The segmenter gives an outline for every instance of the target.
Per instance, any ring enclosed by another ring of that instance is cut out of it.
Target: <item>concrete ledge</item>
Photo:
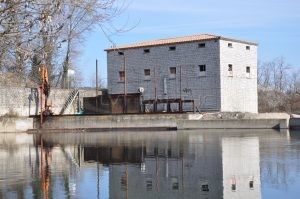
[[[273,129],[285,129],[289,127],[289,119],[283,118],[268,119],[264,118],[256,119],[253,118],[249,119],[203,119],[196,117],[198,115],[191,116],[191,114],[145,114],[143,115],[120,115],[98,116],[56,116],[48,117],[44,123],[41,129],[54,131],[56,130],[60,131],[74,129],[93,129],[100,131],[130,130],[157,130],[159,129],[168,130],[204,129]],[[34,126],[38,128],[39,123],[37,118]]]
[[[284,129],[288,128],[288,120],[284,119],[231,119],[229,120],[178,120],[177,123],[178,127],[177,125],[178,130],[193,129]]]
[[[33,118],[21,117],[0,117],[0,132],[23,132],[33,128]]]
[[[292,129],[299,130],[300,128],[300,118],[291,118],[289,123],[290,129]]]

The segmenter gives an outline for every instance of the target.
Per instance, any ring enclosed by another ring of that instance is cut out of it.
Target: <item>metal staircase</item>
[[[77,89],[73,89],[69,94],[60,112],[60,115],[63,115],[64,113],[68,108],[74,101],[76,98],[79,99],[79,91]]]

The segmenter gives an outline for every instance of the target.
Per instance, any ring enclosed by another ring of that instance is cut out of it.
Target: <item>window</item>
[[[236,191],[236,184],[231,184],[231,189],[232,191]]]
[[[205,76],[206,74],[206,65],[199,65],[199,76]]]
[[[205,48],[205,43],[199,43],[198,46],[198,48]]]
[[[153,186],[152,183],[152,179],[150,178],[146,178],[146,189],[147,191],[151,191]]]
[[[179,188],[179,183],[178,178],[174,177],[172,179],[171,177],[172,185],[172,190],[178,190]]]
[[[250,46],[246,46],[246,50],[250,50]]]
[[[228,43],[228,47],[232,48],[233,47],[232,43]]]
[[[125,81],[125,72],[123,71],[119,71],[119,81]]]
[[[208,192],[209,191],[209,187],[208,184],[202,184],[201,189],[203,192]]]
[[[147,54],[145,53],[150,53],[150,49],[144,49],[144,53]]]
[[[255,181],[251,180],[249,182],[249,187],[250,189],[254,189],[254,182]]]
[[[119,55],[124,55],[124,52],[119,51],[118,54]]]
[[[176,73],[176,67],[170,67],[170,77],[174,77],[175,79]]]
[[[144,75],[145,77],[149,77],[150,75],[150,69],[144,69]]]
[[[200,72],[205,72],[206,70],[206,65],[199,65],[199,68]]]
[[[169,49],[169,51],[175,51],[176,50],[176,46],[170,46]]]
[[[250,78],[250,66],[247,66],[246,69],[246,77],[249,78]]]
[[[232,64],[228,64],[228,76],[233,76],[233,68]]]

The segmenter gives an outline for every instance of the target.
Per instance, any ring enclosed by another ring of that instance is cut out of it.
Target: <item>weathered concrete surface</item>
[[[34,88],[20,87],[4,86],[0,84],[0,116],[6,116],[4,115],[24,117],[34,115],[39,115],[40,111],[40,106],[39,102],[40,98],[40,89],[37,87]],[[72,90],[66,89],[58,89],[52,88],[50,93],[49,102],[52,106],[52,110],[55,114],[59,114],[69,95]],[[79,94],[81,105],[84,97],[95,96],[95,90],[79,90]],[[73,114],[77,112],[77,106],[74,101],[65,112],[65,114]]]
[[[228,120],[178,120],[177,123],[177,129],[181,130],[188,129],[269,129],[274,128],[279,129],[284,129],[289,128],[287,124],[288,120],[282,119],[232,119]]]
[[[150,115],[120,115],[98,116],[79,116],[49,117],[46,120],[43,124],[43,129],[66,129],[89,128],[102,128],[106,129],[129,128],[176,128],[177,124],[176,121],[179,119],[187,119],[188,115],[186,114],[156,114]]]
[[[290,129],[295,129],[299,130],[300,128],[300,118],[291,118],[290,121],[289,126],[290,124]]]
[[[57,116],[48,117],[41,128],[46,129],[109,129],[134,129],[132,128],[143,129],[159,128],[166,129],[178,129],[182,130],[187,129],[209,129],[207,128],[216,129],[265,129],[278,128],[285,129],[289,127],[289,118],[282,117],[274,118],[270,118],[262,117],[258,118],[228,119],[202,119],[201,114],[143,114],[145,115],[136,114],[134,115],[120,115],[98,116],[65,116],[61,117]],[[35,123],[35,128],[38,128],[38,119]]]
[[[33,118],[19,117],[0,117],[0,132],[23,132],[33,128]]]

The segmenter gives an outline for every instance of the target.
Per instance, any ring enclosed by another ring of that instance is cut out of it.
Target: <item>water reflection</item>
[[[242,198],[275,198],[279,196],[285,198],[295,198],[300,193],[296,187],[300,185],[300,137],[298,132],[279,132],[271,130],[258,130],[254,131],[238,130],[206,130],[202,131],[168,132],[144,132],[66,133],[36,135],[20,134],[0,134],[0,198],[141,198],[223,198],[227,199]]]

